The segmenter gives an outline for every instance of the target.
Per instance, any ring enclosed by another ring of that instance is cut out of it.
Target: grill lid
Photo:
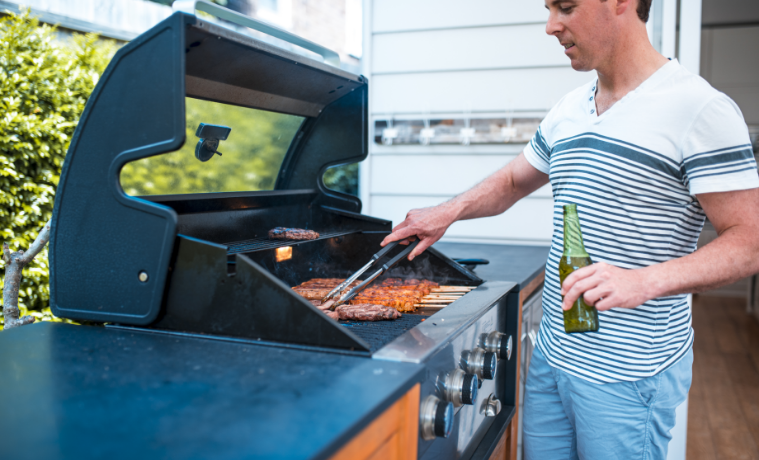
[[[160,310],[178,227],[178,211],[163,203],[126,195],[118,182],[121,169],[129,162],[179,149],[185,142],[185,96],[306,117],[286,155],[276,181],[275,190],[282,192],[301,190],[315,191],[317,204],[352,213],[360,212],[361,200],[328,190],[320,180],[327,167],[364,160],[367,154],[367,81],[363,78],[182,13],[176,13],[119,49],[100,79],[80,119],[63,166],[53,214],[50,254],[52,310],[59,316],[100,321],[117,321],[146,324],[155,320]],[[146,283],[137,277],[142,271],[149,275]],[[116,311],[107,306],[118,303]],[[230,204],[235,198],[224,195]],[[87,289],[80,287],[86,279]]]

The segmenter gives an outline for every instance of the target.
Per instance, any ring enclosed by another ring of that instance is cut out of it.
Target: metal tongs
[[[421,240],[417,239],[393,258],[382,266],[365,280],[337,300],[329,309],[333,310],[339,305],[344,303],[366,288],[373,281],[396,265],[412,251]],[[340,295],[346,288],[374,265],[378,260],[382,258],[400,243],[400,240],[390,243],[373,256],[369,262],[326,295],[322,300],[323,303]]]

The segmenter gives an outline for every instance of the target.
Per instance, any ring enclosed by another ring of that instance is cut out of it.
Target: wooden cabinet
[[[377,418],[330,459],[333,460],[411,460],[417,458],[418,438],[418,425],[420,401],[420,385],[416,384],[415,386]]]
[[[519,417],[520,417],[518,400],[520,400],[519,389],[519,385],[517,382],[516,391],[517,411],[510,424],[499,443],[499,446],[494,451],[489,460],[517,460],[517,452],[519,429]],[[516,358],[520,359],[522,355],[522,317],[523,305],[526,299],[543,285],[545,278],[545,272],[543,272],[529,283],[520,291],[519,304],[519,328],[516,340],[517,347],[514,351]],[[520,382],[521,363],[517,363],[517,370],[516,381]]]

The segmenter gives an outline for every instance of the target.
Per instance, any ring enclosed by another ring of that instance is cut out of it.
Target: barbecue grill
[[[290,288],[300,283],[318,277],[345,278],[362,266],[379,248],[379,244],[391,229],[391,222],[361,214],[360,199],[326,188],[322,177],[329,167],[365,160],[368,140],[367,80],[317,60],[305,57],[184,13],[176,13],[119,50],[99,82],[80,120],[63,168],[54,209],[50,255],[51,310],[59,317],[108,323],[111,328],[134,328],[158,334],[190,334],[210,339],[248,341],[280,347],[299,347],[321,352],[357,354],[373,359],[413,362],[428,367],[427,377],[421,386],[419,457],[456,458],[471,456],[499,412],[514,409],[516,362],[510,361],[511,337],[517,334],[518,301],[510,282],[488,282],[433,248],[411,261],[405,260],[384,276],[424,278],[443,284],[477,287],[435,314],[405,314],[394,322],[334,322]],[[224,137],[187,139],[186,98],[303,117],[279,166],[273,190],[142,195],[126,194],[122,182],[126,165],[180,150],[184,143],[200,142],[191,161],[226,161],[225,144],[237,134],[235,126],[211,126]],[[266,232],[278,226],[312,229],[320,233],[316,240],[293,241],[268,239]],[[79,289],[81,279],[89,280],[88,289]]]

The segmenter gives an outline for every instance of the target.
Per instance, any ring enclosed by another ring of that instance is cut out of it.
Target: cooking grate
[[[390,321],[378,321],[374,322],[358,321],[339,321],[343,326],[348,328],[357,335],[366,341],[370,346],[370,351],[373,353],[404,333],[416,326],[429,316],[413,314],[403,313],[400,318]]]
[[[354,230],[347,231],[326,233],[320,233],[320,237],[315,240],[278,240],[270,239],[266,236],[237,242],[225,243],[228,255],[242,253],[250,252],[286,246],[291,246],[318,240],[322,240],[346,235],[357,232]]]

